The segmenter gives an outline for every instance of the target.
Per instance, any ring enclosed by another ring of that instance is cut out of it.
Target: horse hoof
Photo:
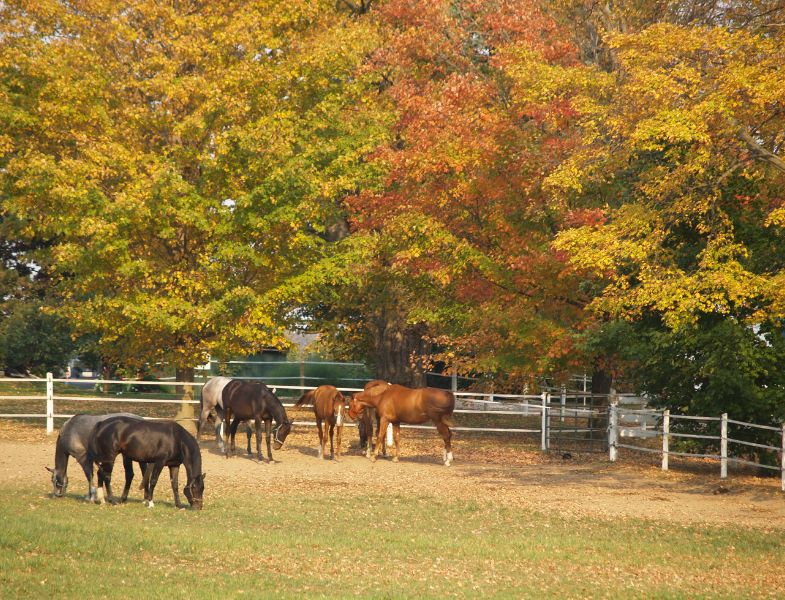
[[[399,462],[399,457],[396,456],[392,458],[392,462],[396,463]]]
[[[371,462],[376,462],[377,458],[376,456],[372,455],[369,458]]]

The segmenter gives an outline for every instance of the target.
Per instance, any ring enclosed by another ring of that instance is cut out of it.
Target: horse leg
[[[216,405],[215,408],[215,434],[216,442],[220,450],[224,451],[225,447],[224,440],[224,433],[225,429],[224,424],[224,411],[220,407]]]
[[[224,412],[223,427],[225,437],[223,446],[226,458],[230,458],[230,444],[229,442],[231,434],[231,420],[232,412],[230,408],[226,408]]]
[[[331,421],[329,424],[329,429],[330,447],[331,453],[330,458],[333,459],[335,458],[334,445],[334,432],[335,424]]]
[[[200,415],[199,420],[197,424],[197,431],[196,438],[198,441],[200,434],[201,430],[205,423],[211,411],[210,407],[203,406]]]
[[[264,422],[265,426],[265,432],[266,442],[268,457],[268,462],[272,463],[273,459],[271,445],[271,438],[272,420],[267,418]]]
[[[392,461],[398,463],[400,454],[399,448],[400,432],[400,423],[394,423],[393,426],[394,451],[394,455]]]
[[[150,481],[154,468],[154,463],[144,463],[147,465],[143,471],[143,479],[144,501],[145,505],[149,502],[149,497]]]
[[[103,472],[103,481],[106,491],[106,500],[115,505],[117,502],[113,495],[111,488],[111,479],[114,463],[114,461],[110,462],[106,462],[101,464],[100,471]],[[99,488],[100,486],[100,475],[99,477]]]
[[[240,423],[239,417],[235,416],[231,423],[230,432],[230,438],[229,449],[230,455],[234,455],[236,450],[235,441],[236,437],[236,433]]]
[[[378,431],[382,431],[386,434],[386,427],[382,430],[380,423],[381,423],[380,418],[378,411],[376,411],[376,425]],[[382,446],[383,456],[386,457],[387,455],[387,449],[386,438],[384,435],[382,438]]]
[[[317,453],[318,458],[323,458],[324,454],[324,434],[322,428],[322,422],[321,418],[317,416],[316,419],[316,424],[319,442]]]
[[[373,420],[367,407],[363,412],[363,422],[365,434],[365,453],[367,458],[371,458],[373,443]]]
[[[259,417],[255,417],[254,423],[255,425],[256,449],[257,455],[257,459],[260,463],[264,459],[261,451],[262,427],[262,421]],[[249,454],[251,454],[250,449],[250,432],[249,430],[248,446]]]
[[[170,480],[172,487],[175,504],[176,508],[185,508],[181,503],[178,488],[179,464],[178,466],[170,466]]]
[[[125,484],[122,495],[119,502],[123,503],[126,502],[133,478],[134,477],[133,470],[133,460],[123,455],[123,464],[125,472]]]
[[[384,442],[384,437],[388,423],[387,419],[383,418],[380,418],[378,431],[377,434],[377,439],[374,451],[370,459],[375,462],[378,456]]]
[[[143,462],[138,462],[141,473],[142,478],[140,483],[139,486],[139,490],[144,490],[144,485],[146,469],[148,465],[147,463]]]
[[[84,501],[90,501],[95,500],[96,493],[96,489],[93,485],[93,466],[88,459],[84,458],[82,461],[78,461],[83,470],[87,480],[88,486],[88,495],[84,497]]]
[[[251,441],[252,435],[252,429],[249,422],[247,420],[245,423],[246,430],[247,444],[247,453],[249,456],[252,455]],[[259,454],[258,450],[256,454]]]
[[[337,425],[337,432],[336,455],[336,460],[340,460],[341,452],[342,434],[344,426],[342,422]]]
[[[436,428],[443,438],[445,447],[443,453],[443,461],[446,466],[450,466],[453,459],[453,455],[451,451],[451,437],[452,435],[450,430],[446,423],[441,420],[435,422]]]
[[[145,499],[145,503],[148,508],[153,508],[154,504],[153,499],[153,493],[159,477],[164,465],[162,461],[160,461],[153,464],[148,470],[151,471],[150,479],[146,488]]]

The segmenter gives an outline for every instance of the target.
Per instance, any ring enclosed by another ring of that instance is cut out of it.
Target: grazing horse
[[[195,509],[201,509],[203,505],[204,479],[205,475],[202,471],[201,453],[196,439],[181,426],[173,421],[154,422],[115,416],[98,424],[91,435],[88,447],[89,464],[98,463],[98,502],[104,504],[104,486],[107,498],[112,504],[117,503],[111,492],[111,475],[117,454],[122,454],[126,472],[126,482],[120,502],[126,502],[133,475],[130,465],[131,461],[148,463],[144,475],[144,502],[150,509],[154,506],[153,493],[163,467],[168,465],[176,508],[182,508],[178,488],[179,465],[184,465],[188,480],[182,492]]]
[[[91,486],[92,470],[92,465],[88,460],[88,442],[95,426],[106,419],[118,416],[123,416],[136,419],[142,419],[138,416],[130,413],[115,413],[106,415],[77,414],[64,423],[60,431],[56,442],[55,461],[55,469],[45,467],[52,475],[53,493],[54,497],[61,497],[65,495],[68,483],[67,471],[69,456],[73,457],[82,468],[88,482],[88,494],[84,500],[95,500],[96,489]],[[144,474],[144,463],[141,468]]]
[[[455,404],[455,398],[451,392],[429,387],[414,389],[394,384],[385,386],[378,385],[354,395],[350,403],[349,416],[356,420],[361,410],[370,406],[376,408],[380,418],[380,425],[377,435],[376,447],[371,459],[375,461],[380,451],[385,431],[390,422],[393,426],[393,434],[395,449],[393,461],[397,463],[399,456],[399,445],[400,423],[420,424],[429,420],[433,422],[444,440],[443,460],[447,467],[452,463],[450,420]]]
[[[215,427],[215,437],[220,450],[224,451],[223,432],[223,411],[222,396],[224,388],[233,378],[220,376],[209,379],[202,388],[201,401],[201,411],[199,420],[197,426],[197,439],[199,438],[199,434],[211,411],[216,412]],[[252,431],[249,423],[246,421],[247,449],[248,454],[251,454],[251,439]]]
[[[264,421],[268,456],[268,462],[272,462],[271,435],[271,424],[274,419],[277,425],[272,430],[274,438],[274,446],[276,450],[280,449],[291,429],[291,425],[281,401],[264,383],[254,383],[238,380],[232,380],[223,387],[222,398],[225,430],[231,437],[231,445],[226,439],[225,448],[225,454],[228,459],[235,451],[235,434],[240,421],[253,419],[255,423],[257,457],[260,462],[263,458],[261,450],[261,422]]]
[[[345,400],[344,396],[332,385],[323,385],[313,390],[309,391],[302,395],[295,405],[296,408],[307,404],[313,404],[319,440],[318,458],[324,458],[326,451],[327,438],[329,427],[330,458],[339,459],[341,452],[341,442],[343,427]],[[337,441],[337,453],[334,452],[333,441],[333,435],[336,424],[338,428]]]
[[[372,452],[372,444],[374,428],[373,424],[375,420],[377,432],[379,428],[379,416],[374,407],[367,407],[360,411],[359,415],[359,419],[352,418],[358,421],[358,431],[360,439],[360,448],[366,450],[366,456],[370,459]],[[390,384],[383,380],[371,380],[364,387],[364,391],[368,391],[372,388],[379,386],[389,386]],[[386,443],[383,447],[384,454],[386,457]]]

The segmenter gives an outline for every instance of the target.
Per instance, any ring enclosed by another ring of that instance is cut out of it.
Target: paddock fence
[[[779,426],[763,425],[730,419],[726,412],[717,417],[674,414],[666,409],[629,408],[613,403],[610,407],[608,435],[609,460],[615,462],[620,449],[661,455],[661,469],[669,470],[669,457],[683,457],[715,460],[719,463],[721,480],[728,478],[728,466],[748,466],[773,471],[780,471],[781,491],[785,491],[785,423]],[[776,464],[772,464],[763,459],[767,457],[776,458]],[[768,442],[752,441],[744,437]]]
[[[662,470],[668,470],[670,457],[686,457],[718,460],[720,467],[720,478],[727,478],[729,465],[733,467],[745,465],[780,472],[781,488],[785,492],[785,424],[779,426],[763,425],[733,420],[726,414],[716,417],[672,414],[668,411],[646,408],[644,399],[631,395],[598,396],[585,392],[569,392],[563,389],[560,394],[504,394],[469,392],[454,392],[456,399],[455,415],[471,415],[470,424],[455,426],[452,430],[470,433],[511,434],[526,436],[539,442],[541,450],[593,452],[608,452],[610,461],[616,461],[620,450],[660,454]],[[0,418],[45,419],[47,434],[55,431],[55,421],[62,421],[80,412],[143,412],[148,419],[172,419],[172,408],[182,409],[185,405],[199,405],[203,381],[83,380],[54,378],[50,372],[46,378],[0,378]],[[274,385],[285,407],[290,408],[301,394],[317,386],[304,385]],[[313,420],[294,420],[293,425],[316,426]],[[433,425],[401,425],[409,429],[434,429]],[[341,392],[350,393],[363,390],[358,387],[338,387]],[[767,456],[776,458],[776,464],[760,459]]]
[[[64,420],[80,412],[144,412],[147,419],[172,419],[172,408],[180,409],[187,405],[199,405],[201,390],[205,382],[162,381],[55,378],[48,373],[46,379],[30,378],[0,378],[0,418],[45,419],[47,434],[55,430],[55,421]],[[456,415],[475,415],[472,425],[452,427],[453,431],[518,434],[539,437],[541,449],[547,450],[551,445],[548,436],[550,415],[555,408],[549,404],[551,400],[549,394],[527,395],[454,392],[456,396]],[[290,408],[301,394],[316,387],[311,385],[270,385],[281,399],[285,407]],[[431,425],[401,425],[409,429],[436,429]],[[361,387],[337,387],[341,391],[347,393],[362,391]],[[315,426],[315,421],[294,420],[293,425]],[[196,417],[179,418],[175,416],[176,420],[197,421]],[[262,380],[262,377],[244,376],[248,380]],[[4,385],[12,388],[12,393],[4,389]],[[357,426],[349,421],[348,426]],[[563,414],[567,407],[561,407]]]

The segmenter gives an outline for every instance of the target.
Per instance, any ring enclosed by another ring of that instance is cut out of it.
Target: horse
[[[308,404],[313,404],[319,440],[318,458],[324,458],[326,451],[328,428],[331,453],[329,458],[337,460],[340,456],[345,404],[345,397],[332,385],[323,385],[313,390],[309,391],[302,395],[294,406],[298,407]],[[338,428],[337,441],[337,455],[333,450],[333,435],[336,424]],[[324,423],[324,429],[321,428]]]
[[[104,503],[104,486],[107,499],[113,504],[117,503],[111,492],[111,476],[117,454],[122,453],[126,476],[125,486],[120,501],[125,503],[134,473],[130,468],[131,461],[147,463],[144,475],[144,504],[150,508],[154,506],[153,493],[163,467],[168,465],[176,508],[183,508],[178,491],[179,465],[184,465],[188,477],[183,492],[191,506],[196,509],[202,509],[205,475],[202,471],[201,453],[196,439],[181,426],[173,421],[153,422],[120,416],[104,420],[95,427],[88,444],[88,458],[91,464],[99,464],[97,497],[100,504]]]
[[[385,386],[378,385],[354,395],[350,402],[349,415],[355,420],[363,409],[372,406],[376,409],[380,417],[380,423],[375,450],[370,459],[375,461],[379,453],[387,425],[392,423],[395,450],[393,459],[396,463],[399,458],[399,446],[400,424],[421,424],[431,419],[444,440],[443,462],[448,467],[452,462],[450,420],[455,404],[455,398],[451,392],[429,387],[413,389],[392,383]]]
[[[377,432],[379,428],[379,416],[374,407],[369,407],[363,409],[359,414],[359,419],[353,419],[358,421],[358,431],[360,439],[360,448],[366,450],[366,456],[370,459],[372,452],[372,444],[374,428],[373,422],[376,421]],[[364,387],[364,392],[376,386],[387,386],[391,385],[387,381],[377,379],[367,382]],[[386,443],[383,447],[384,454],[386,457]]]
[[[235,434],[240,421],[253,419],[255,423],[256,437],[257,459],[262,462],[263,456],[261,450],[261,422],[264,421],[268,456],[268,462],[272,462],[271,435],[271,424],[274,419],[277,425],[272,430],[274,438],[274,448],[277,450],[281,448],[291,429],[291,425],[281,401],[264,383],[252,383],[239,380],[232,380],[224,386],[222,393],[222,400],[225,429],[231,437],[231,444],[226,439],[225,454],[228,459],[235,451]]]
[[[55,461],[55,468],[44,467],[52,474],[53,497],[61,497],[65,495],[68,483],[67,471],[69,456],[73,457],[82,468],[88,482],[88,493],[84,500],[95,500],[96,489],[91,486],[92,470],[92,464],[88,462],[88,444],[90,436],[95,426],[106,419],[118,416],[123,416],[136,419],[143,418],[130,413],[114,413],[105,415],[78,414],[66,421],[61,428],[56,442]],[[144,475],[144,464],[141,463],[142,472]]]
[[[211,411],[216,412],[215,427],[215,437],[220,450],[224,451],[223,433],[224,429],[222,396],[224,388],[233,378],[220,376],[209,379],[202,388],[201,401],[201,411],[199,421],[197,425],[197,440],[201,430]],[[246,421],[247,449],[247,453],[251,455],[251,439],[252,431],[249,423]]]

